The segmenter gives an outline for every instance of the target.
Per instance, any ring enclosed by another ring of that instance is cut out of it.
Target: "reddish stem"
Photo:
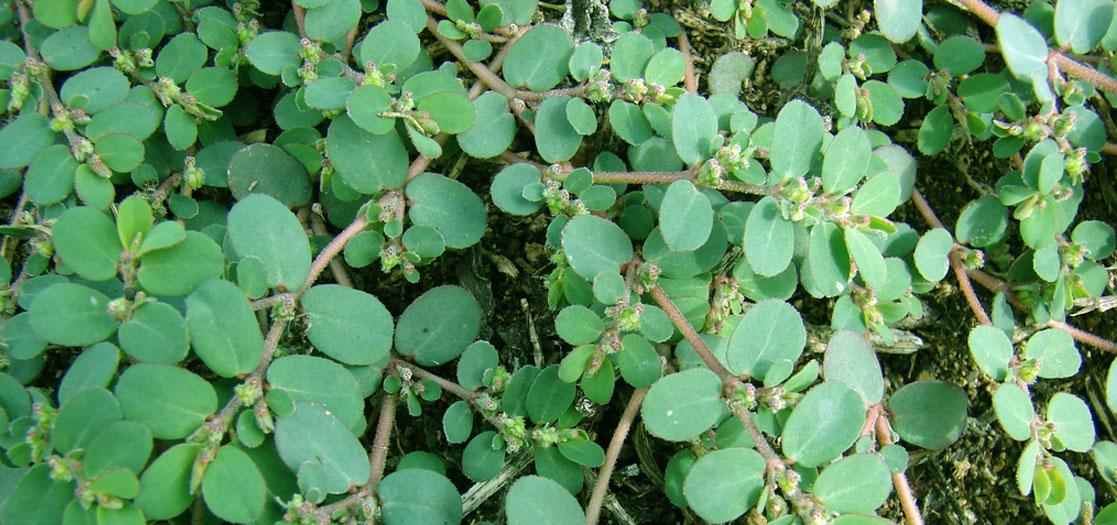
[[[595,525],[599,519],[602,505],[608,489],[609,481],[614,470],[621,448],[638,413],[647,390],[646,388],[641,388],[634,391],[615,429],[606,452],[605,462],[599,470],[589,503],[586,509],[586,525]]]
[[[909,525],[923,525],[923,520],[920,513],[916,499],[904,472],[892,473],[892,479],[904,513]],[[876,420],[877,439],[884,446],[892,444],[891,429],[887,416],[882,412]]]

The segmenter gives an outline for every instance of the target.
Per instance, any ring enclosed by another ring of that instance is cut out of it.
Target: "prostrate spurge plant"
[[[910,448],[944,449],[963,435],[970,401],[960,386],[934,379],[899,385],[885,379],[875,351],[902,336],[896,323],[925,316],[928,295],[952,270],[979,323],[967,336],[973,361],[988,380],[996,417],[1010,438],[1028,443],[1018,461],[1017,484],[1053,523],[1117,523],[1110,487],[1095,487],[1067,464],[1068,452],[1093,453],[1101,480],[1115,483],[1117,444],[1097,440],[1090,405],[1071,392],[1033,398],[1034,382],[1076,377],[1083,363],[1075,339],[1114,352],[1116,344],[1066,324],[1073,309],[1107,310],[1114,227],[1076,215],[1111,138],[1117,20],[1112,0],[1039,1],[1021,15],[997,12],[979,0],[960,0],[968,11],[912,0],[862,1],[711,0],[704,23],[748,41],[779,36],[771,78],[753,77],[753,60],[732,51],[698,72],[686,33],[669,13],[651,12],[635,0],[575,1],[561,7],[529,0],[386,0],[201,1],[185,0],[7,0],[0,2],[0,99],[8,112],[0,137],[0,191],[14,207],[3,241],[5,373],[0,373],[0,515],[5,523],[126,524],[154,521],[301,522],[457,523],[497,492],[508,524],[597,523],[629,431],[639,424],[660,442],[640,463],[672,504],[708,522],[890,524],[876,514],[894,494],[893,518],[921,524],[918,495],[905,479]],[[472,290],[420,275],[447,250],[476,249],[491,223],[538,214],[548,216],[546,296],[560,343],[536,347],[534,365],[479,337],[487,312]],[[951,232],[916,188],[936,184],[937,173],[917,173],[910,143],[942,170],[959,150],[992,147],[998,181],[971,180],[982,196],[966,205]],[[442,428],[418,432],[451,447],[396,457],[392,428],[426,420],[396,419],[398,402],[413,416],[441,409]],[[399,276],[428,290],[400,311],[391,311],[349,277],[363,267],[359,285]],[[791,299],[829,311],[821,356],[803,355],[811,334]],[[763,115],[742,100],[742,88],[774,81],[787,96]],[[889,218],[911,200],[930,228]],[[970,279],[996,292],[989,317]],[[1111,370],[1105,400],[1117,409],[1117,373]],[[623,498],[607,509],[624,522]]]

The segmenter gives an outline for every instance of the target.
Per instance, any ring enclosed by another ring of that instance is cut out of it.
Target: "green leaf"
[[[662,372],[659,357],[654,348],[644,337],[636,334],[626,334],[622,341],[622,351],[616,354],[618,367],[624,380],[634,387],[639,388],[644,388],[651,385],[660,378]]]
[[[349,31],[356,28],[362,13],[360,0],[330,0],[320,7],[307,10],[305,16],[305,26],[307,36],[313,39],[328,42],[335,42],[344,38]]]
[[[749,308],[729,339],[726,358],[731,371],[736,374],[746,374],[763,380],[774,363],[785,359],[794,362],[801,354],[806,342],[806,331],[799,313],[790,305],[775,298],[756,303]]]
[[[275,434],[275,446],[284,463],[293,471],[297,471],[300,488],[304,493],[309,490],[321,495],[345,493],[351,486],[360,486],[367,482],[370,472],[369,460],[361,444],[344,424],[323,407],[312,403],[296,402],[292,414],[277,419]]]
[[[234,285],[227,281],[214,279],[205,283],[186,299],[187,311],[187,321],[195,351],[207,366],[219,375],[226,377],[248,373],[255,369],[261,357],[263,341],[259,326],[244,294]]]
[[[635,146],[643,144],[652,137],[652,130],[648,121],[640,107],[636,105],[616,98],[610,105],[608,112],[609,122],[615,132],[626,142]]]
[[[216,412],[218,399],[213,387],[207,380],[181,368],[160,364],[135,364],[122,373],[115,388],[115,392],[126,417],[146,425],[156,439],[183,439],[198,428],[208,416]]]
[[[463,451],[462,460],[462,472],[470,481],[479,482],[491,480],[499,474],[504,462],[506,454],[502,447],[498,449],[493,447],[494,438],[498,435],[493,431],[487,431],[479,434],[472,439]]]
[[[420,48],[420,42],[415,32],[411,27],[401,21],[389,19],[374,26],[370,29],[359,47],[360,63],[365,64],[371,63],[383,72],[388,64],[394,64],[397,71],[403,71],[410,67],[419,56]]]
[[[1077,1],[1064,1],[1056,3],[1054,26],[1056,38],[1061,45],[1069,45],[1075,53],[1084,54],[1089,52],[1102,41],[1110,28],[1111,22],[1114,15],[1114,4],[1106,0],[1079,0]]]
[[[301,355],[289,355],[276,360],[267,368],[267,381],[271,391],[280,391],[288,395],[292,401],[314,403],[326,409],[348,428],[354,428],[362,419],[364,404],[357,381],[353,374],[344,367],[331,360],[313,356]]]
[[[721,146],[721,138],[718,134],[718,124],[717,117],[705,98],[687,92],[678,99],[672,113],[672,139],[678,156],[685,163],[692,166],[702,162]]]
[[[849,330],[842,330],[835,333],[828,342],[824,356],[823,371],[826,380],[840,382],[851,388],[861,396],[867,405],[879,403],[884,394],[884,381],[879,362],[873,348],[863,335]]]
[[[777,180],[799,177],[806,175],[819,152],[822,145],[823,133],[823,125],[821,117],[813,107],[799,100],[793,100],[785,105],[777,115],[769,153],[772,175]],[[758,272],[764,275],[773,275]]]
[[[0,517],[3,517],[5,522],[16,523],[62,523],[64,510],[67,504],[73,500],[74,483],[67,481],[54,481],[51,476],[52,468],[43,461],[31,468],[10,491],[0,511]]]
[[[894,43],[904,43],[913,37],[920,27],[923,10],[922,0],[874,0],[874,13],[882,34]]]
[[[145,156],[145,147],[136,137],[123,133],[108,133],[94,139],[95,152],[99,155],[106,166],[116,173],[128,173],[139,167]]]
[[[224,67],[205,67],[194,72],[186,82],[186,88],[189,93],[197,98],[199,102],[217,108],[228,105],[234,98],[237,92],[237,77],[234,72]]]
[[[724,405],[720,398],[721,382],[713,372],[704,368],[694,368],[663,377],[652,385],[641,408],[641,414],[649,433],[657,437],[670,441],[689,441],[714,425],[724,412]]]
[[[971,330],[968,339],[968,344],[971,355],[980,369],[996,381],[1003,381],[1007,379],[1011,371],[1010,362],[1013,356],[1012,344],[1003,331],[990,325],[980,325]]]
[[[919,129],[918,140],[918,148],[924,155],[935,155],[946,150],[949,145],[954,128],[954,121],[948,106],[940,105],[929,112],[924,119]]]
[[[674,86],[683,80],[685,72],[685,62],[681,52],[672,48],[662,48],[650,58],[645,69],[644,77],[647,82],[666,87]]]
[[[1035,333],[1029,338],[1024,347],[1024,358],[1039,361],[1039,377],[1046,379],[1056,379],[1072,377],[1078,372],[1081,365],[1081,357],[1073,339],[1066,331],[1055,329],[1046,329]]]
[[[708,198],[702,193],[688,180],[679,180],[669,185],[659,209],[660,231],[668,247],[676,251],[693,251],[701,247],[709,237],[713,224],[714,213]]]
[[[888,216],[900,203],[900,188],[899,175],[892,171],[883,171],[868,179],[855,193],[851,207],[851,211],[856,214],[880,217]]]
[[[610,58],[610,69],[614,78],[620,82],[626,82],[630,80],[643,77],[647,64],[655,52],[655,46],[652,40],[640,33],[634,31],[623,33],[614,43]]]
[[[429,226],[441,232],[447,247],[458,249],[465,248],[477,243],[483,235],[486,227],[486,215],[483,203],[469,187],[457,181],[438,174],[424,173],[413,179],[407,186],[406,193],[411,202],[408,208],[408,216],[414,224]]]
[[[148,428],[137,422],[125,420],[113,422],[99,432],[86,448],[82,467],[84,476],[94,477],[101,473],[114,468],[124,468],[135,474],[141,472],[146,464],[153,448],[152,436]]]
[[[105,342],[96,344],[85,349],[68,368],[59,385],[57,394],[59,403],[64,403],[78,393],[84,390],[94,388],[106,388],[115,376],[120,359],[120,352],[113,344]]]
[[[371,133],[363,129],[347,116],[339,116],[330,124],[326,140],[326,149],[327,155],[343,181],[346,185],[363,194],[374,194],[386,188],[395,188],[400,186],[406,177],[409,162],[407,152],[397,133],[392,131],[380,134]]]
[[[185,233],[185,238],[172,246],[144,254],[137,277],[140,285],[150,293],[167,296],[180,296],[189,294],[200,284],[208,280],[220,277],[224,273],[225,261],[220,246],[205,234],[191,231]],[[158,240],[155,234],[157,227],[149,238],[153,241]],[[141,247],[141,252],[149,246],[146,242]],[[178,231],[167,231],[173,235]]]
[[[50,446],[62,453],[67,453],[77,449],[84,449],[109,425],[122,419],[121,406],[109,391],[98,388],[84,390],[76,395],[60,408],[55,419],[50,437]]]
[[[536,212],[544,203],[540,200],[530,200],[525,197],[525,192],[533,185],[540,184],[541,176],[540,171],[528,163],[515,163],[506,167],[496,174],[490,186],[490,196],[494,204],[504,212],[514,215],[526,216]]]
[[[756,504],[764,487],[765,462],[758,452],[746,448],[729,448],[711,452],[698,459],[690,469],[683,484],[683,493],[690,508],[700,517],[708,522],[717,523],[732,521],[741,516]]]
[[[247,46],[245,52],[249,62],[260,71],[269,75],[278,76],[287,67],[298,68],[302,62],[300,55],[301,47],[299,37],[295,34],[281,31],[261,32]]]
[[[418,364],[428,366],[444,364],[459,356],[478,335],[480,326],[481,312],[477,302],[469,292],[459,286],[445,285],[429,290],[410,304],[400,316],[397,325],[395,348],[400,354],[413,357]]]
[[[51,29],[62,29],[77,23],[78,0],[46,0],[41,2],[35,2],[32,6],[32,12],[34,20]]]
[[[488,371],[500,365],[498,351],[489,341],[479,340],[469,345],[459,360],[456,373],[458,383],[467,389],[474,390],[482,386],[486,383],[485,377]]]
[[[598,445],[592,441],[578,438],[565,441],[559,443],[558,448],[561,454],[568,459],[583,466],[594,468],[598,468],[604,463],[605,457],[605,451]]]
[[[532,421],[541,424],[553,423],[568,410],[575,399],[576,389],[574,384],[563,381],[559,376],[559,365],[553,365],[546,368],[536,377],[527,393],[526,402],[526,409]]]
[[[505,503],[506,518],[509,525],[576,525],[585,523],[586,518],[578,502],[562,485],[548,478],[537,476],[525,476],[518,479],[509,490]]]
[[[207,508],[217,517],[232,523],[248,523],[254,521],[263,514],[267,496],[266,491],[265,478],[249,456],[236,446],[229,444],[220,448],[215,459],[206,468],[202,484],[202,492]]]
[[[959,242],[968,243],[977,248],[983,248],[999,241],[1007,231],[1008,218],[1006,208],[993,196],[987,195],[969,203],[963,208],[955,228],[955,236]]]
[[[597,129],[597,116],[591,106],[579,97],[573,97],[567,103],[565,109],[567,120],[579,135],[586,136],[594,134]]]
[[[35,334],[50,343],[66,346],[85,346],[104,340],[114,333],[119,323],[108,311],[109,298],[92,289],[74,283],[58,283],[37,294],[30,306],[31,321]]]
[[[966,395],[960,388],[952,384],[940,381],[921,381],[906,385],[895,392],[888,401],[888,408],[892,415],[892,426],[904,441],[928,449],[941,449],[957,441],[965,427],[967,404]]]
[[[1089,258],[1100,260],[1108,257],[1117,246],[1117,237],[1112,226],[1105,222],[1089,220],[1080,222],[1074,229],[1071,236],[1072,241],[1089,251]]]
[[[934,56],[934,64],[937,69],[946,71],[956,78],[969,74],[981,66],[985,58],[985,52],[980,42],[968,36],[962,35],[956,35],[943,41],[935,51]]]
[[[182,513],[190,506],[195,497],[190,492],[191,468],[202,445],[190,443],[181,443],[172,447],[155,459],[144,472],[140,480],[140,490],[135,502],[147,519],[169,519]]]
[[[816,467],[827,463],[849,448],[857,438],[866,418],[865,402],[859,394],[841,382],[826,381],[812,388],[798,403],[785,423],[781,437],[783,454],[805,467]]]
[[[755,273],[767,277],[774,276],[785,270],[790,263],[794,250],[794,229],[791,222],[783,218],[776,200],[769,195],[759,201],[749,214],[746,222],[743,245],[748,262]]]
[[[70,269],[79,275],[92,281],[102,281],[115,277],[121,256],[121,245],[112,220],[104,214],[93,208],[79,206],[67,210],[59,217],[52,230],[52,238],[59,255]]]
[[[131,318],[120,325],[118,332],[118,337],[122,350],[131,357],[139,361],[172,364],[176,363],[185,358],[189,350],[189,340],[186,323],[179,311],[165,303],[148,302],[135,309]]]
[[[593,279],[601,271],[617,271],[621,265],[627,263],[632,258],[633,250],[631,241],[621,228],[611,221],[591,215],[583,215],[571,219],[562,230],[562,247],[573,270],[587,280]]]
[[[851,227],[846,227],[844,231],[846,246],[852,258],[857,265],[858,273],[866,284],[871,288],[877,289],[882,288],[887,284],[888,274],[886,265],[879,249],[863,232]]]
[[[311,287],[302,297],[301,304],[309,319],[310,325],[307,331],[307,337],[314,346],[328,356],[348,365],[367,365],[381,362],[387,357],[391,346],[393,325],[392,316],[378,299],[371,294],[337,285],[328,284]]]
[[[587,307],[579,305],[571,305],[564,308],[555,318],[555,324],[556,332],[562,340],[572,345],[581,345],[596,342],[606,325],[605,321]]]
[[[93,63],[99,58],[101,50],[91,42],[89,29],[84,26],[72,26],[50,34],[40,45],[40,49],[43,59],[50,68],[56,71],[75,71],[83,68]],[[170,46],[169,43],[164,49]]]
[[[392,98],[383,87],[372,85],[364,85],[357,88],[350,93],[346,101],[347,114],[357,126],[370,133],[377,135],[388,133],[394,129],[395,119],[388,117],[381,117],[379,113],[391,111]]]
[[[843,513],[860,513],[871,514],[886,501],[891,492],[892,484],[889,469],[881,458],[870,454],[856,454],[841,459],[825,468],[815,481],[812,491],[829,511]]]
[[[234,197],[238,200],[242,200],[254,193],[266,194],[288,207],[305,206],[309,201],[311,190],[309,178],[303,165],[281,148],[271,144],[262,143],[247,146],[233,154],[229,161],[227,171],[227,184]]]
[[[569,35],[561,27],[551,24],[541,24],[534,27],[513,43],[505,60],[502,72],[506,81],[514,87],[525,88],[535,91],[543,91],[551,89],[558,85],[567,75],[569,59],[574,49],[574,44]]]
[[[463,151],[476,158],[492,158],[507,150],[515,136],[516,127],[515,118],[508,109],[507,99],[501,94],[494,92],[486,92],[473,102],[476,113],[476,120],[470,128],[457,135],[457,140]]]
[[[953,240],[949,232],[941,228],[935,228],[925,233],[917,243],[914,254],[915,266],[923,277],[929,281],[936,282],[941,281],[946,275],[949,269],[949,255],[953,245]]]
[[[0,150],[0,169],[8,169],[21,168],[30,164],[42,151],[53,143],[55,139],[55,133],[50,129],[47,117],[35,112],[24,112],[5,126],[0,132],[0,143],[6,146]]]
[[[712,95],[724,93],[736,96],[741,92],[743,82],[751,76],[755,68],[755,59],[739,51],[732,51],[719,56],[710,69],[708,78],[709,90]]]
[[[296,291],[309,276],[311,260],[309,245],[304,231],[297,218],[282,204],[270,196],[261,194],[254,194],[246,197],[233,206],[228,215],[227,233],[234,248],[241,257],[254,256],[263,263],[268,274],[268,284],[273,287]]]
[[[66,79],[59,92],[60,99],[68,106],[81,109],[91,115],[124,101],[130,88],[130,82],[121,72],[111,67],[97,67],[84,70]]]
[[[1077,452],[1088,452],[1095,442],[1095,431],[1093,417],[1087,404],[1081,399],[1075,395],[1063,392],[1056,392],[1048,403],[1046,415],[1048,421],[1055,426],[1054,436],[1059,444],[1069,450]]]
[[[442,421],[443,429],[447,442],[453,444],[458,444],[466,442],[468,440],[473,428],[473,412],[468,403],[462,399],[449,406],[443,415]]]
[[[41,151],[31,164],[24,177],[24,190],[31,202],[37,205],[44,206],[56,203],[61,201],[72,193],[75,173],[79,165],[71,154],[67,145],[55,144]]]
[[[827,147],[822,166],[822,175],[823,189],[828,193],[839,195],[845,194],[851,189],[857,186],[868,170],[872,157],[871,145],[867,134],[859,127],[851,126],[840,131],[833,139]]]
[[[604,57],[602,49],[599,45],[593,42],[584,42],[577,45],[568,62],[569,70],[572,77],[577,81],[581,82],[600,71]]]
[[[850,275],[850,258],[843,239],[841,230],[835,225],[831,223],[820,223],[811,229],[807,268],[818,291],[826,296],[835,296],[843,292],[847,288]]]
[[[462,520],[462,508],[461,497],[452,483],[443,475],[424,469],[407,469],[394,472],[385,477],[377,488],[382,519],[386,525],[420,525],[434,523],[457,524]]]
[[[165,113],[163,125],[164,133],[170,145],[175,149],[181,151],[186,149],[192,147],[197,139],[198,131],[198,126],[193,117],[180,106],[176,104],[169,107]]]
[[[570,98],[563,96],[545,98],[537,110],[535,122],[536,129],[535,138],[536,147],[541,157],[548,162],[557,162],[569,160],[576,154],[582,143],[582,137],[570,123],[566,115],[566,106]]]
[[[996,30],[999,46],[1007,66],[1015,76],[1023,80],[1044,82],[1047,76],[1047,66],[1048,48],[1044,36],[1024,19],[1010,13],[1005,13],[997,19]]]
[[[1026,441],[1032,437],[1032,425],[1036,417],[1035,411],[1030,396],[1018,385],[1011,383],[1006,383],[999,386],[993,396],[992,401],[997,418],[1008,435],[1018,441]]]

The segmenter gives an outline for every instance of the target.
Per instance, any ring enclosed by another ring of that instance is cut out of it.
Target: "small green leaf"
[[[887,269],[880,251],[874,243],[862,232],[852,227],[846,227],[844,231],[846,246],[853,260],[857,265],[858,273],[868,286],[875,289],[883,288],[887,284],[888,274]]]
[[[277,419],[275,434],[275,446],[284,463],[293,471],[298,472],[300,490],[312,490],[322,495],[344,493],[352,486],[359,486],[367,482],[371,470],[368,457],[359,441],[344,424],[323,407],[312,403],[296,402],[292,414]]]
[[[230,158],[227,169],[227,184],[236,200],[242,200],[254,193],[266,194],[288,207],[295,207],[307,204],[310,197],[310,181],[304,166],[280,147],[270,144],[263,143],[250,145],[239,150]]]
[[[709,237],[713,224],[713,210],[707,197],[695,188],[689,180],[680,180],[671,184],[668,188],[659,209],[660,229],[667,246],[676,251],[693,251],[701,247]]]
[[[857,438],[866,418],[865,402],[859,394],[841,382],[827,381],[814,387],[799,401],[785,424],[781,436],[783,454],[807,468],[826,464],[849,448]]]
[[[585,523],[586,518],[578,501],[562,485],[548,478],[537,476],[525,476],[518,479],[509,490],[505,503],[505,509],[508,525],[577,525]]]
[[[582,143],[582,136],[571,124],[566,115],[566,107],[570,99],[568,96],[546,97],[537,110],[535,122],[536,130],[535,139],[536,147],[541,157],[548,162],[557,162],[569,160],[576,154]]]
[[[551,423],[555,421],[570,408],[575,398],[576,388],[574,384],[563,381],[559,376],[559,365],[553,365],[544,369],[535,379],[527,393],[526,402],[527,413],[534,422],[541,424]]]
[[[1075,375],[1079,370],[1081,363],[1081,357],[1072,337],[1066,331],[1055,329],[1046,329],[1033,334],[1028,340],[1024,347],[1024,357],[1039,361],[1039,377],[1047,379],[1069,378]]]
[[[1044,36],[1024,19],[1010,13],[1006,13],[997,19],[996,30],[999,46],[1007,66],[1016,77],[1028,81],[1045,81],[1047,74],[1047,60],[1049,51]]]
[[[394,64],[397,71],[403,71],[410,67],[418,58],[421,45],[417,35],[408,24],[390,18],[370,28],[359,48],[360,59],[362,64],[371,63],[383,72],[388,64]]]
[[[169,296],[180,296],[189,294],[201,283],[221,276],[224,272],[225,262],[220,246],[205,234],[193,231],[185,232],[183,240],[169,247],[144,254],[137,277],[140,285],[151,294]],[[156,238],[158,227],[152,231],[151,240],[161,240]],[[145,242],[141,247],[141,253],[149,244]],[[179,233],[175,231],[165,232],[172,235]]]
[[[108,390],[98,388],[85,390],[77,394],[59,409],[50,437],[50,446],[62,453],[67,453],[77,449],[84,449],[109,425],[122,419],[121,406]]]
[[[253,194],[246,197],[233,206],[228,215],[227,233],[235,250],[241,257],[252,256],[258,258],[268,270],[268,285],[294,291],[304,283],[310,271],[310,248],[304,231],[297,218],[281,203],[270,196],[262,194]]]
[[[996,381],[1003,381],[1007,379],[1011,370],[1009,364],[1013,356],[1012,344],[1003,331],[990,325],[980,325],[971,330],[968,339],[968,345],[972,356],[979,368]]]
[[[672,112],[672,139],[679,157],[685,163],[692,166],[701,162],[707,158],[722,145],[718,130],[717,117],[707,100],[700,96],[688,93],[680,96]]]
[[[514,87],[525,87],[534,91],[543,91],[554,88],[566,77],[568,70],[568,61],[574,50],[574,44],[567,32],[557,25],[549,24],[541,24],[532,28],[515,42],[509,51],[502,70],[505,80]]]
[[[365,292],[331,284],[313,286],[302,297],[301,304],[309,319],[310,325],[307,331],[307,337],[316,348],[331,358],[348,365],[367,365],[382,362],[388,355],[392,340],[393,322],[391,314],[375,296]]]
[[[195,351],[207,366],[219,375],[226,377],[248,373],[255,369],[261,357],[263,341],[259,326],[244,294],[234,285],[228,281],[215,279],[204,283],[186,299],[187,321]]]
[[[286,393],[292,401],[314,403],[321,406],[327,410],[348,428],[353,428],[362,420],[364,401],[355,376],[344,367],[332,360],[306,355],[290,355],[275,360],[267,369],[267,382],[270,387],[269,392],[280,391]]]
[[[555,318],[555,328],[560,338],[572,345],[580,345],[595,342],[606,325],[604,320],[587,307],[578,305],[572,305],[564,308]]]
[[[347,116],[340,116],[331,123],[327,132],[326,145],[327,155],[343,181],[346,185],[363,194],[374,194],[386,188],[395,188],[400,186],[406,177],[409,162],[407,152],[398,134],[392,130],[378,135],[363,129]]]
[[[917,243],[914,254],[915,266],[923,277],[929,281],[935,282],[940,281],[944,278],[949,270],[949,255],[953,245],[953,240],[949,232],[941,228],[935,228],[924,234]]]
[[[597,129],[597,116],[591,106],[585,102],[582,98],[576,97],[569,99],[566,105],[565,110],[567,120],[579,135],[586,136],[594,134]]]
[[[330,0],[321,6],[307,10],[305,16],[305,23],[306,35],[312,39],[330,42],[342,40],[348,32],[356,28],[362,13],[360,0]]]
[[[998,387],[992,398],[993,406],[997,417],[1005,431],[1011,438],[1020,441],[1026,441],[1032,437],[1032,425],[1035,419],[1036,415],[1030,396],[1018,385],[1011,383],[1005,383]]]
[[[540,200],[530,200],[524,196],[530,186],[540,184],[541,176],[539,170],[527,163],[515,163],[506,167],[496,174],[490,186],[490,196],[494,204],[503,211],[510,214],[524,216],[536,212],[544,203]]]
[[[768,277],[777,275],[786,269],[791,262],[795,242],[793,225],[781,215],[778,202],[772,197],[768,195],[759,201],[749,214],[746,222],[743,246],[745,250],[746,257],[755,274]]]
[[[133,310],[132,318],[126,321],[119,327],[118,338],[122,350],[131,357],[139,361],[172,364],[176,363],[185,358],[189,350],[189,340],[186,322],[177,309],[165,303],[148,302]]]
[[[441,175],[430,173],[424,173],[413,179],[407,186],[406,195],[412,201],[408,208],[408,215],[412,222],[418,225],[430,226],[441,234],[447,247],[458,249],[469,247],[477,243],[483,235],[486,227],[486,215],[483,203],[469,187],[457,181]]]
[[[626,263],[632,258],[633,250],[631,241],[621,228],[611,221],[591,215],[582,215],[571,219],[562,230],[562,247],[573,270],[587,280],[592,279],[601,271],[617,271],[622,264]]]
[[[481,482],[490,480],[497,476],[504,464],[506,454],[503,448],[498,449],[493,447],[494,438],[498,435],[493,431],[485,431],[475,436],[466,446],[462,454],[462,472],[470,481]]]
[[[1055,7],[1055,18],[1054,25],[1056,38],[1062,45],[1069,45],[1075,53],[1084,54],[1090,52],[1106,35],[1111,26],[1110,22],[1114,15],[1114,4],[1106,0],[1080,0],[1059,2]]]
[[[764,487],[763,475],[765,470],[764,459],[756,451],[746,448],[729,448],[711,452],[698,459],[689,470],[683,485],[683,493],[689,506],[700,517],[708,522],[717,523],[732,521],[741,516],[756,504]]]
[[[610,105],[608,112],[609,122],[613,129],[623,140],[631,145],[636,146],[643,144],[652,137],[652,129],[640,106],[616,98]]]
[[[115,377],[120,358],[120,352],[112,343],[104,342],[86,348],[68,368],[60,383],[57,394],[59,403],[64,403],[78,393],[86,389],[95,388],[107,388],[111,380]]]
[[[1087,404],[1081,399],[1075,395],[1063,392],[1056,392],[1048,403],[1046,415],[1048,422],[1052,423],[1055,427],[1054,435],[1063,448],[1077,452],[1088,452],[1095,442],[1095,431],[1093,417]]]
[[[726,357],[730,370],[736,374],[747,374],[761,379],[765,378],[773,364],[781,360],[796,361],[801,354],[805,345],[807,334],[799,313],[794,307],[780,300],[768,299],[757,303],[750,307],[729,339]]]
[[[868,170],[871,158],[871,145],[867,134],[859,127],[851,126],[840,131],[833,139],[828,146],[823,160],[822,169],[823,189],[828,193],[839,195],[846,193],[851,189],[857,186]]]
[[[468,440],[473,428],[473,412],[468,403],[462,399],[449,406],[443,415],[442,421],[443,429],[447,442],[453,444],[458,444],[466,442]]]
[[[262,72],[269,75],[278,76],[286,67],[298,67],[303,62],[300,56],[301,46],[299,38],[296,34],[281,31],[261,32],[246,46],[246,55],[250,63]]]
[[[620,82],[626,82],[630,80],[643,77],[648,62],[655,52],[655,46],[652,40],[640,33],[634,31],[623,33],[614,43],[610,58],[610,69],[615,79]]]
[[[649,433],[657,437],[670,441],[689,441],[714,425],[724,412],[724,405],[720,398],[721,382],[714,373],[704,368],[694,368],[663,377],[652,385],[641,408],[641,414]]]
[[[821,117],[813,107],[799,100],[793,100],[785,105],[777,116],[769,153],[772,175],[778,180],[806,175],[822,147],[823,125]],[[759,272],[763,275],[772,275]]]
[[[382,518],[386,525],[420,525],[434,523],[459,524],[462,518],[462,508],[461,497],[451,481],[441,474],[423,469],[405,469],[394,472],[385,477],[377,488]]]
[[[845,384],[858,393],[868,405],[879,403],[884,394],[884,381],[879,362],[873,348],[863,335],[849,330],[842,330],[835,333],[827,344],[823,364],[823,372],[827,381],[837,381]]]
[[[52,235],[58,254],[68,266],[79,275],[92,281],[101,281],[109,279],[116,275],[121,253],[121,247],[116,228],[111,219],[96,209],[78,206],[67,210],[59,217],[53,228]]]
[[[881,458],[868,454],[856,454],[841,459],[825,468],[815,481],[812,491],[830,512],[871,514],[886,501],[891,492],[892,484],[889,469]]]
[[[468,129],[457,135],[457,140],[463,151],[477,158],[492,158],[507,150],[515,137],[516,127],[515,117],[509,112],[507,100],[503,95],[495,92],[487,92],[473,101],[476,117],[474,124]]]
[[[444,364],[461,355],[469,344],[475,340],[480,329],[481,311],[472,295],[462,287],[447,285],[435,288],[425,293],[410,304],[400,316],[397,325],[395,349],[402,355],[413,356],[418,365],[429,366]]]
[[[130,367],[122,373],[115,388],[115,392],[126,417],[146,425],[156,439],[182,439],[198,428],[208,416],[216,412],[218,400],[213,386],[206,380],[184,369],[168,365],[156,364],[138,364]]]
[[[234,523],[248,523],[254,521],[263,514],[266,501],[266,491],[265,478],[249,456],[236,446],[229,444],[220,448],[215,459],[206,468],[202,484],[202,492],[207,508],[222,520]]]
[[[147,519],[169,519],[178,515],[185,511],[195,499],[190,492],[191,468],[202,445],[190,443],[180,443],[165,451],[148,466],[140,480],[140,490],[135,502]]]
[[[922,0],[874,0],[874,13],[882,34],[895,43],[904,43],[913,37],[920,27],[923,10]]]
[[[31,321],[35,334],[50,343],[66,346],[85,346],[104,340],[116,331],[119,321],[110,315],[108,309],[109,298],[92,289],[74,283],[60,283],[49,287],[36,295],[30,306]]]
[[[952,384],[940,381],[921,381],[906,385],[895,392],[888,401],[888,408],[892,415],[892,426],[904,441],[928,449],[941,449],[958,440],[965,427],[967,407],[968,402],[964,392],[958,387]]]

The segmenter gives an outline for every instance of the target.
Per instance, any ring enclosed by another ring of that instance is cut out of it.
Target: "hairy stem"
[[[608,490],[609,482],[621,450],[642,403],[647,390],[646,388],[639,388],[634,391],[615,429],[606,452],[605,462],[600,469],[592,491],[592,495],[586,510],[586,525],[595,525],[599,519],[602,505]]]
[[[336,283],[345,287],[352,288],[353,284],[342,262],[338,258],[334,257],[329,262],[329,267],[332,275]],[[328,233],[324,221],[320,215],[313,213],[311,215],[311,227],[315,235],[326,236]]]
[[[371,471],[370,477],[364,490],[370,495],[375,494],[378,484],[383,478],[389,446],[389,442],[395,419],[397,402],[396,396],[386,393],[382,399],[374,439],[369,456]]]
[[[679,50],[684,60],[684,87],[689,93],[697,94],[698,87],[698,83],[691,51],[691,47],[685,29],[681,29],[677,41]]]
[[[369,223],[366,213],[358,213],[357,217],[324,248],[312,262],[311,270],[303,284],[293,295],[297,298],[312,286],[322,272],[339,253],[343,250],[346,243],[352,238],[361,232]]]
[[[651,289],[650,293],[657,304],[669,317],[677,328],[703,361],[727,386],[739,383],[739,379],[725,368],[716,358],[703,340],[670,298],[669,298],[658,285]]]
[[[901,506],[905,515],[908,525],[923,525],[923,520],[914,494],[904,472],[892,473],[893,483],[900,501]],[[880,444],[884,446],[892,444],[891,429],[886,415],[882,412],[876,420],[877,438]]]

